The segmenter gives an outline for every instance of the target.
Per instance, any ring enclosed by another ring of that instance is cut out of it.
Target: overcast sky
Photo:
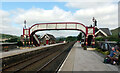
[[[22,32],[24,20],[27,20],[27,27],[29,27],[36,23],[49,22],[73,22],[71,21],[82,23],[87,26],[91,25],[92,23],[92,18],[95,17],[98,22],[98,27],[101,28],[106,28],[113,29],[118,27],[118,2],[119,0],[83,0],[62,0],[36,0],[36,2],[32,0],[25,0],[27,1],[21,0],[17,0],[17,2],[14,1],[16,0],[2,0],[2,2],[0,5],[2,5],[0,11],[0,18],[1,16],[0,23],[0,32],[3,33],[17,35],[19,36],[22,35]],[[47,33],[52,34],[56,37],[63,36],[76,36],[81,31],[68,31],[63,30],[63,31],[42,31],[36,32],[41,35],[42,35]]]

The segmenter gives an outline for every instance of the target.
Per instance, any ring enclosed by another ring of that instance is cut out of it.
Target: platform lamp
[[[93,26],[95,26],[96,28],[97,24],[97,20],[93,17],[92,22],[93,20]]]
[[[86,45],[88,45],[88,42],[86,42]]]
[[[94,26],[97,26],[97,20],[95,18]]]
[[[32,44],[33,47],[33,41],[31,42]]]
[[[23,47],[25,45],[23,40]]]
[[[30,40],[29,42],[29,48],[30,46]]]

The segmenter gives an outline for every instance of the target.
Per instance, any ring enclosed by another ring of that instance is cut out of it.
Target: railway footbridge
[[[75,30],[83,32],[85,36],[85,44],[88,45],[92,45],[90,44],[94,45],[95,43],[95,39],[94,41],[95,35],[95,28],[93,27],[88,27],[81,23],[73,22],[57,22],[53,23],[39,23],[35,24],[28,28],[23,28],[23,38],[28,38],[29,39],[29,43],[32,42],[34,42],[32,43],[36,46],[39,46],[40,44],[40,43],[36,35],[34,34],[39,31],[52,30]]]

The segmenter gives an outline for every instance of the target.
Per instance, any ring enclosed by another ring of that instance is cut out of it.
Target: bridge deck
[[[81,48],[79,43],[76,43],[73,47],[66,59],[59,70],[60,71],[118,71],[118,70],[117,66],[112,65],[108,64],[104,64],[103,62],[104,58],[103,58],[99,55],[97,54],[93,51],[84,50]]]
[[[35,50],[42,49],[46,47],[55,46],[55,45],[64,44],[62,43],[59,43],[50,45],[35,47],[35,48],[26,49],[22,49],[14,50],[6,52],[0,52],[0,58],[2,58],[15,55],[20,54],[27,52],[34,51]]]

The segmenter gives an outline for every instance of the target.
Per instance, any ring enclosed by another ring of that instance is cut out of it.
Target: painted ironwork
[[[34,35],[34,33],[38,31],[49,30],[77,30],[81,31],[85,34],[86,38],[86,43],[87,41],[88,35],[93,35],[93,39],[95,36],[95,28],[93,27],[88,27],[82,24],[83,23],[71,22],[60,22],[56,23],[41,23],[35,24],[29,28],[28,29],[24,29],[23,27],[23,35],[24,39],[26,36],[30,37],[30,35]]]

